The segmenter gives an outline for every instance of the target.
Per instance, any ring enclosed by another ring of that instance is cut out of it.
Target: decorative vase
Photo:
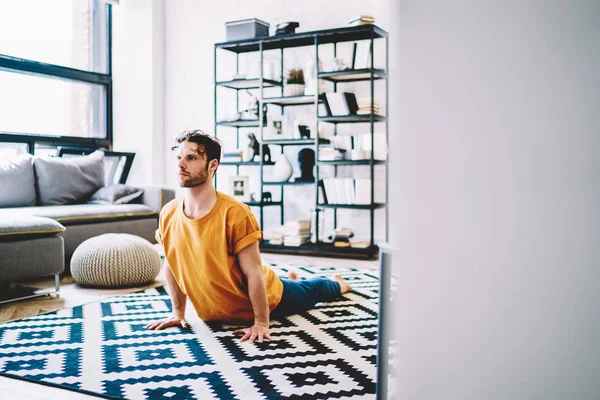
[[[305,84],[286,84],[284,87],[284,96],[288,97],[289,96],[300,96],[304,95]]]
[[[305,96],[314,95],[317,93],[317,81],[316,77],[317,73],[315,64],[314,59],[308,56],[307,61],[303,69],[306,86],[304,92]],[[324,82],[321,78],[318,81],[319,88],[319,92],[322,93],[326,92]],[[319,71],[323,72],[323,63],[319,58]]]
[[[281,154],[278,158],[276,162],[273,167],[273,171],[274,181],[279,182],[283,182],[288,181],[291,177],[293,173],[293,168],[291,164],[285,154]]]

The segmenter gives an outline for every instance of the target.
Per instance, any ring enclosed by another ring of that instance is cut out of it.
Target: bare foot
[[[290,270],[287,275],[290,280],[292,280],[297,281],[299,278],[297,272],[294,270]]]
[[[351,291],[352,290],[349,284],[338,274],[334,275],[331,277],[340,284],[341,294],[343,294]]]

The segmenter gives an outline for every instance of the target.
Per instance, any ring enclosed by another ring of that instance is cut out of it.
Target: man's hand
[[[264,339],[273,340],[269,332],[269,328],[261,325],[253,325],[252,327],[246,328],[238,329],[232,332],[232,334],[237,335],[245,335],[241,339],[242,343],[243,342],[249,339],[250,343],[254,343],[254,340],[258,339],[258,343],[262,343]]]
[[[176,326],[180,326],[186,330],[188,327],[187,323],[184,318],[176,316],[172,316],[172,317],[165,319],[146,325],[146,328],[152,330],[160,330],[169,327]]]

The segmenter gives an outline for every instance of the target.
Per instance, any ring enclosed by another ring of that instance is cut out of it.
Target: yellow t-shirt
[[[248,206],[223,193],[217,192],[217,201],[211,211],[204,217],[192,220],[183,213],[183,197],[177,198],[165,205],[160,214],[159,225],[156,235],[158,242],[163,244],[166,259],[181,290],[191,301],[199,317],[203,320],[217,320],[225,322],[240,322],[253,321],[254,315],[245,280],[236,255],[244,248],[262,238],[262,233],[256,219]],[[279,304],[283,291],[283,284],[277,275],[268,266],[262,265],[266,285],[270,312]]]

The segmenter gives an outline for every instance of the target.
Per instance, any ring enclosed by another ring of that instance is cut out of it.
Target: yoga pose
[[[172,326],[188,327],[184,317],[187,297],[201,319],[206,321],[213,320],[231,323],[248,323],[251,327],[235,330],[233,334],[242,335],[241,341],[261,342],[265,339],[271,339],[269,328],[270,317],[278,317],[306,311],[319,302],[331,301],[352,289],[338,274],[331,279],[317,278],[300,281],[293,275],[288,279],[281,279],[269,268],[262,264],[259,249],[262,232],[249,207],[216,190],[213,185],[213,178],[220,162],[221,146],[218,140],[200,131],[188,131],[179,135],[173,148],[177,155],[179,173],[178,178],[181,187],[187,188],[185,195],[170,202],[161,210],[156,238],[162,244],[166,258],[166,278],[173,307],[173,316],[147,325],[147,329],[161,329]]]

